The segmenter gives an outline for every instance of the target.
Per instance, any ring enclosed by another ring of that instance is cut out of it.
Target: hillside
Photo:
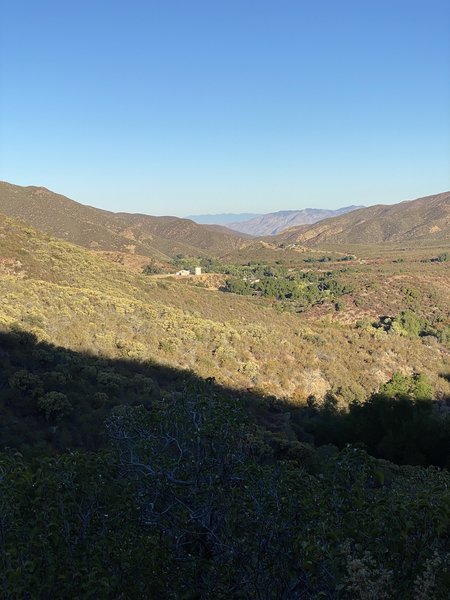
[[[256,216],[246,221],[237,220],[234,222],[226,223],[227,227],[234,230],[255,236],[275,235],[290,227],[305,224],[312,224],[325,219],[347,213],[361,207],[355,206],[350,206],[335,210],[307,208],[302,210],[293,210],[279,211]]]
[[[114,213],[84,205],[61,195],[41,187],[22,187],[0,181],[0,212],[9,216],[22,219],[30,225],[61,239],[95,250],[121,252],[140,255],[163,261],[178,254],[201,255],[221,255],[241,247],[245,243],[243,238],[228,230],[199,225],[190,220],[173,217],[157,217],[140,214]]]
[[[195,287],[196,278],[187,278],[185,283],[137,274],[104,260],[101,255],[37,231],[20,221],[0,215],[0,449],[0,502],[4,559],[0,567],[0,596],[6,600],[53,597],[56,588],[60,598],[193,598],[211,599],[237,597],[266,599],[335,597],[337,587],[342,598],[446,598],[450,581],[445,567],[449,549],[449,417],[445,417],[450,391],[449,340],[430,331],[421,338],[413,320],[395,319],[392,328],[330,319],[307,311],[300,314],[276,298],[247,297]],[[385,285],[386,270],[390,277],[382,308],[395,310],[390,297],[399,298],[434,325],[442,325],[448,315],[448,260],[365,265],[328,261],[325,270],[319,253],[309,272],[296,266],[299,283],[348,279],[362,287],[363,310],[371,309],[381,289],[366,289],[376,276]],[[336,307],[333,296],[323,295],[315,308]]]
[[[276,310],[272,302],[215,291],[133,273],[75,245],[66,243],[36,231],[13,219],[0,216],[0,273],[2,288],[0,323],[28,328],[40,338],[72,349],[104,354],[114,358],[129,357],[152,361],[192,371],[203,377],[214,377],[219,382],[233,387],[259,389],[271,394],[303,401],[311,394],[321,397],[330,389],[340,390],[339,395],[346,403],[353,397],[363,398],[389,379],[390,374],[398,369],[410,372],[412,364],[418,372],[426,372],[441,395],[450,394],[449,384],[438,374],[446,372],[447,351],[416,340],[355,328],[347,323],[330,325],[329,321]],[[337,351],[343,344],[359,349],[350,354]],[[439,304],[444,304],[437,316],[445,314],[445,295]],[[367,284],[367,275],[360,273],[361,282]],[[439,271],[431,262],[428,268]]]
[[[327,244],[373,244],[385,242],[408,242],[422,240],[442,242],[450,239],[450,191],[439,194],[391,205],[377,205],[356,210],[350,213],[322,221],[312,226],[306,225],[289,229],[277,236],[278,241],[291,244],[295,243],[317,246]]]
[[[2,377],[2,439],[9,447],[0,452],[3,561],[0,566],[0,595],[5,600],[28,598],[45,600],[57,594],[60,599],[84,597],[101,600],[158,598],[165,600],[184,598],[258,598],[262,600],[330,598],[354,599],[429,598],[447,600],[450,581],[446,567],[449,548],[449,473],[445,469],[402,466],[376,459],[358,447],[315,446],[294,412],[283,412],[281,405],[266,403],[266,421],[257,426],[247,413],[244,396],[190,375],[134,360],[114,361],[36,341],[35,337],[18,330],[1,334],[0,372]],[[430,456],[448,457],[449,437],[445,422],[430,415],[430,402],[380,397],[368,403],[370,421],[358,419],[345,425],[348,430],[366,430],[376,439],[380,430],[389,428],[381,447],[408,453],[416,462],[424,446],[432,451]],[[342,418],[329,407],[321,413],[312,407],[306,410],[309,422],[321,424],[321,436]],[[387,401],[387,412],[376,414]],[[396,430],[394,446],[390,429]]]

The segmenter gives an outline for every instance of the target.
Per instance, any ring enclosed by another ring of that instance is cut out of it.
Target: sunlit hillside
[[[423,338],[389,334],[382,329],[312,318],[320,309],[312,307],[310,312],[280,311],[277,304],[255,297],[243,297],[181,284],[173,280],[158,279],[132,273],[80,248],[46,236],[17,221],[1,217],[2,278],[1,321],[5,326],[18,326],[34,332],[41,338],[63,346],[109,356],[148,360],[192,370],[200,375],[234,387],[252,388],[302,403],[311,395],[321,398],[332,389],[343,403],[356,398],[362,399],[389,379],[394,371],[427,373],[439,396],[449,395],[449,383],[442,375],[449,371],[448,350],[433,337]]]
[[[87,206],[42,187],[23,187],[0,181],[0,213],[16,218],[24,219],[27,223],[56,237],[94,250],[119,252],[134,255],[141,255],[165,261],[179,253],[191,253],[196,252],[202,255],[214,254],[220,255],[243,246],[247,237],[220,226],[199,225],[190,220],[173,217],[155,217],[142,214],[116,213]]]
[[[280,233],[279,239],[286,243],[301,243],[314,246],[326,244],[356,244],[428,240],[442,243],[450,240],[450,191],[439,194],[402,202],[394,205],[377,205],[361,209],[336,217],[322,221],[312,226],[298,226]]]

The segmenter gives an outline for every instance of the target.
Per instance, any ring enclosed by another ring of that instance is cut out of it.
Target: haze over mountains
[[[236,220],[226,226],[237,231],[255,236],[260,236],[275,235],[290,227],[303,224],[312,224],[324,219],[340,215],[363,207],[359,206],[349,206],[334,210],[308,208],[300,210],[291,210],[279,211],[256,216],[246,221]]]
[[[420,240],[441,241],[450,239],[450,191],[393,205],[377,205],[366,208],[348,207],[333,211],[306,209],[302,211],[283,211],[259,216],[246,222],[232,225],[241,228],[240,232],[218,225],[200,225],[191,220],[168,216],[158,217],[140,214],[115,213],[84,205],[42,187],[22,187],[0,181],[0,213],[17,218],[51,235],[93,250],[116,254],[122,256],[140,258],[143,265],[148,258],[166,262],[178,255],[202,257],[209,256],[222,257],[228,255],[248,253],[249,259],[262,250],[260,241],[249,237],[249,233],[266,232],[267,251],[274,251],[279,244],[310,246],[333,244],[363,244]],[[303,219],[317,219],[322,218],[319,222],[284,229],[287,224]],[[324,215],[346,212],[323,220]]]
[[[240,222],[247,221],[255,217],[262,216],[258,213],[221,213],[217,214],[210,214],[190,215],[185,218],[190,219],[199,224],[207,224],[228,225],[231,223],[236,223]]]
[[[377,205],[353,211],[344,215],[322,221],[311,226],[305,225],[287,230],[280,234],[276,239],[289,243],[297,243],[312,246],[318,246],[322,244],[357,244],[391,242],[401,242],[417,240],[425,240],[442,241],[450,238],[450,191],[392,205]]]

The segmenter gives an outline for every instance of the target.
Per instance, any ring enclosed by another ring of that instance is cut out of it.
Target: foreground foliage
[[[339,452],[296,443],[282,451],[275,441],[263,438],[247,421],[238,403],[204,390],[190,388],[169,403],[154,402],[151,407],[117,408],[106,424],[113,449],[98,454],[76,453],[30,461],[15,453],[1,455],[1,594],[4,599],[53,597],[57,589],[58,598],[259,598],[263,599],[338,598],[445,598],[450,575],[446,569],[450,515],[449,474],[433,468],[399,467],[372,459],[362,451],[351,447]]]
[[[350,443],[357,444],[367,450],[370,455],[387,459],[399,464],[434,465],[450,469],[450,414],[446,405],[432,402],[432,392],[431,387],[424,377],[419,375],[407,377],[396,372],[390,382],[381,387],[379,392],[370,396],[365,402],[352,402],[347,409],[338,408],[336,399],[330,393],[322,406],[318,406],[313,398],[308,408],[294,410],[292,417],[293,426],[301,440],[311,434],[316,445],[332,443],[342,448]]]

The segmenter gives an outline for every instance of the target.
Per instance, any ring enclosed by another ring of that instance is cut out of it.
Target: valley
[[[291,244],[279,238],[250,239],[228,238],[221,230],[200,229],[193,238],[183,220],[166,218],[163,231],[153,217],[91,213],[89,225],[81,217],[86,208],[44,191],[51,210],[64,215],[64,224],[49,220],[42,231],[40,192],[37,213],[19,194],[15,203],[8,187],[0,202],[9,215],[0,215],[0,330],[2,502],[6,549],[15,555],[3,564],[0,582],[5,592],[18,568],[23,589],[30,589],[37,573],[44,598],[56,584],[62,586],[62,597],[70,597],[75,589],[107,599],[125,590],[125,598],[182,597],[189,572],[201,568],[196,584],[203,598],[212,598],[218,588],[225,598],[238,584],[248,597],[282,598],[285,576],[312,598],[323,592],[332,595],[337,580],[347,587],[352,567],[370,551],[369,579],[385,568],[397,575],[384,584],[411,594],[419,588],[417,556],[429,556],[429,539],[441,565],[448,547],[448,470],[450,466],[450,240],[444,237],[368,243]],[[36,513],[50,519],[54,538],[28,532]],[[258,546],[274,540],[263,554],[266,567],[256,584]],[[135,570],[137,557],[144,549],[151,561],[138,576]],[[76,574],[89,572],[92,559],[100,573],[94,583]],[[301,567],[283,551],[287,543],[302,555]],[[444,571],[434,588],[445,593],[449,581]],[[86,507],[93,520],[85,525],[76,503]],[[245,509],[246,540],[237,541]],[[399,569],[399,558],[409,552],[412,559]],[[124,236],[136,242],[135,251],[123,245]],[[37,191],[26,189],[23,194],[35,200]],[[338,217],[322,223],[332,229]],[[244,569],[242,556],[254,557]],[[153,578],[168,569],[172,576]],[[419,511],[424,521],[410,520]],[[173,541],[185,537],[189,546]]]
[[[450,600],[450,80],[450,5],[449,1],[195,2],[43,2],[3,2],[0,31],[0,600]]]

